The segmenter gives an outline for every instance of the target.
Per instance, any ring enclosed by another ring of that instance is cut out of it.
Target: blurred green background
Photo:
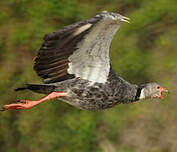
[[[131,18],[131,24],[124,24],[115,36],[111,46],[111,54],[112,64],[116,72],[125,79],[133,83],[139,84],[152,81],[161,83],[165,87],[169,89],[171,93],[163,100],[148,100],[125,105],[119,105],[107,110],[95,112],[84,111],[73,107],[65,103],[55,100],[49,101],[41,104],[33,109],[21,111],[9,111],[0,113],[0,151],[3,152],[105,152],[177,152],[177,40],[177,0],[0,0],[0,95],[1,105],[14,102],[18,99],[37,99],[44,96],[27,91],[15,93],[13,89],[27,83],[41,83],[41,79],[37,76],[33,70],[33,60],[42,42],[42,38],[44,34],[49,33],[61,28],[66,25],[91,17],[104,10],[118,12],[123,15]]]

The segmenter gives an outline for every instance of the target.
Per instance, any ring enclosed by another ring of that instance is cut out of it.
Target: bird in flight
[[[109,108],[121,103],[131,103],[140,100],[150,98],[162,98],[162,92],[169,92],[158,83],[149,83],[140,85],[132,84],[126,81],[114,72],[110,63],[109,51],[111,42],[118,29],[119,29],[122,23],[127,22],[129,23],[129,18],[123,16],[117,13],[104,11],[91,18],[71,25],[70,25],[50,34],[45,35],[43,44],[39,50],[36,59],[35,57],[34,69],[38,75],[43,79],[43,84],[29,84],[23,87],[15,89],[18,91],[27,89],[39,93],[46,94],[46,96],[40,99],[34,101],[26,100],[21,100],[17,103],[8,104],[3,106],[3,110],[24,109],[29,109],[47,100],[58,98],[62,101],[81,109],[90,110],[99,110]]]

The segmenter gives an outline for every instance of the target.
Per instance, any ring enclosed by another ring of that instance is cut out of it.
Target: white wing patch
[[[139,99],[145,99],[145,96],[144,87],[141,91]]]
[[[83,40],[78,43],[77,47],[78,49],[69,57],[69,61],[70,61],[68,70],[67,70],[69,74],[73,74],[77,77],[79,77],[83,79],[89,80],[93,82],[104,83],[106,82],[109,74],[110,68],[109,48],[113,37],[117,30],[119,29],[120,25],[111,19],[109,18],[104,18],[91,29],[91,30],[83,39]],[[75,33],[76,35],[84,31],[92,26],[91,24],[87,24],[79,28]]]
[[[85,31],[91,27],[93,25],[89,23],[87,24],[86,24],[77,29],[73,34],[73,36],[79,35],[81,33]]]

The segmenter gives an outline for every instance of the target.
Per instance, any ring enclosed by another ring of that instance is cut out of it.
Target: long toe
[[[17,103],[5,105],[3,108],[3,110],[12,110],[25,109],[29,109],[35,106],[35,105],[31,103],[33,102],[25,101],[21,101],[24,103]]]

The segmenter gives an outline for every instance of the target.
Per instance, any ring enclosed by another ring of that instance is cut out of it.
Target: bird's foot
[[[0,110],[3,111],[8,110],[12,110],[17,109],[15,110],[24,109],[29,109],[41,103],[42,102],[47,101],[45,100],[49,100],[63,96],[65,96],[68,94],[61,92],[53,92],[48,95],[40,99],[35,101],[25,100],[18,100],[18,103],[15,103],[2,106],[4,107]]]
[[[8,104],[3,106],[2,110],[10,110],[17,109],[15,110],[24,109],[29,109],[33,107],[38,104],[39,104],[38,101],[23,100],[19,100],[18,103]]]

